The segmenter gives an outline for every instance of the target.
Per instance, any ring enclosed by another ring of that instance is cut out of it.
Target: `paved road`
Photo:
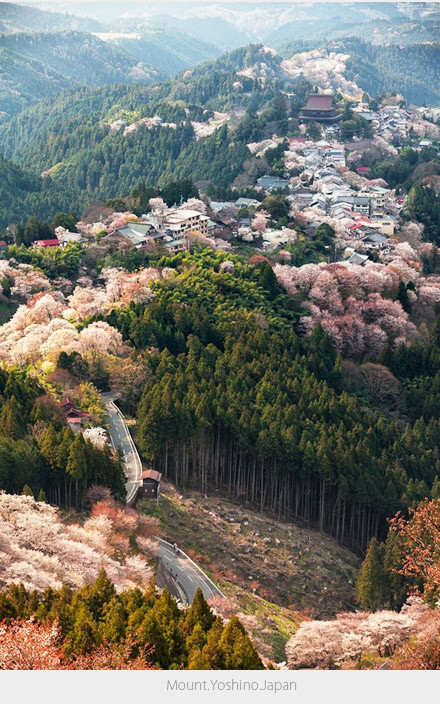
[[[159,552],[159,556],[164,566],[171,575],[173,579],[184,593],[188,604],[192,603],[197,587],[201,589],[205,598],[208,599],[216,595],[223,596],[222,593],[202,570],[184,553],[180,549],[178,555],[174,550],[173,546],[159,538],[160,545]]]
[[[390,665],[390,661],[388,660],[386,660],[378,669],[378,671],[383,670],[383,671],[388,670],[389,670]]]
[[[177,555],[173,546],[162,539],[158,538],[160,544],[159,551],[159,557],[163,565],[177,586],[177,590],[184,601],[188,604],[192,603],[196,590],[200,587],[206,599],[210,599],[214,595],[224,596],[221,592],[203,571],[184,553],[180,549]],[[110,393],[102,394],[108,417],[109,433],[114,450],[119,446],[123,449],[125,461],[125,471],[127,478],[126,486],[127,494],[127,504],[131,503],[142,480],[142,464],[130,433],[124,421],[124,417],[114,402],[118,394]]]
[[[130,433],[124,421],[124,417],[114,402],[117,394],[105,393],[103,397],[108,416],[109,432],[113,447],[115,451],[118,445],[122,448],[125,460],[125,471],[127,478],[126,486],[127,496],[127,503],[131,503],[135,496],[137,489],[141,482],[142,472],[142,466],[140,458]]]

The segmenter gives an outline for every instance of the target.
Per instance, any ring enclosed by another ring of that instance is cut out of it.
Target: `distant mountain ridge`
[[[165,27],[158,27],[150,30],[143,30],[140,35],[133,34],[132,38],[125,36],[109,39],[108,43],[124,51],[129,55],[159,71],[165,72],[169,78],[184,70],[197,64],[217,58],[223,53],[222,49],[214,44]]]
[[[0,114],[5,121],[24,108],[44,97],[54,97],[62,90],[71,86],[109,84],[121,82],[126,83],[139,81],[150,83],[166,78],[166,73],[162,70],[157,70],[136,59],[117,46],[109,44],[88,33],[69,31],[62,32],[20,33],[0,36],[0,54],[2,66],[0,77]]]
[[[42,3],[37,6],[0,3],[0,45],[2,68],[0,75],[0,122],[4,122],[41,98],[54,97],[67,87],[141,81],[149,83],[165,80],[204,62],[218,59],[223,52],[254,43],[265,43],[287,59],[294,53],[341,42],[355,55],[349,69],[352,80],[359,79],[371,93],[395,88],[411,100],[431,103],[438,101],[437,72],[431,63],[431,55],[421,49],[414,53],[416,71],[402,54],[407,79],[394,63],[399,52],[384,48],[379,52],[360,52],[355,42],[366,37],[374,44],[416,45],[435,41],[440,35],[440,13],[427,3],[405,5],[397,3],[283,3],[215,4],[168,3],[144,7],[139,3],[69,3],[69,9],[78,15],[61,13],[62,3]],[[429,82],[425,76],[422,54],[428,59]],[[393,64],[390,71],[387,64],[390,60]],[[423,70],[417,75],[421,63]],[[83,16],[90,12],[94,17]]]
[[[385,92],[401,93],[410,103],[434,105],[440,103],[440,44],[414,44],[403,48],[396,44],[372,45],[354,37],[325,41],[313,39],[290,52],[278,52],[258,42],[216,57],[219,47],[167,28],[124,31],[123,22],[118,32],[89,33],[70,31],[0,34],[0,58],[7,69],[0,78],[0,105],[4,112],[0,133],[0,151],[13,165],[43,177],[39,184],[45,196],[37,199],[32,189],[17,200],[23,204],[23,214],[33,207],[50,212],[62,201],[79,210],[96,199],[126,196],[142,182],[156,186],[181,177],[203,182],[219,199],[233,184],[245,189],[255,182],[256,174],[247,163],[251,156],[246,144],[287,133],[288,118],[295,118],[313,86],[359,98],[365,90],[374,98]],[[209,62],[191,65],[198,55],[215,55]],[[167,78],[181,63],[183,67],[175,78]],[[150,120],[157,115],[162,120],[152,125]],[[296,52],[314,49],[303,57]],[[351,6],[347,15],[354,17]]]
[[[94,19],[81,17],[73,15],[50,11],[45,11],[38,8],[14,3],[0,2],[0,32],[11,34],[9,33],[32,31],[46,31],[78,30],[89,32],[94,32],[105,31],[105,25]]]

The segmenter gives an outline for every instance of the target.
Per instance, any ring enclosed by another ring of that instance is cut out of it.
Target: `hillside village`
[[[299,136],[285,138],[276,136],[258,143],[248,144],[249,153],[262,160],[267,151],[283,147],[281,168],[275,176],[269,172],[257,178],[252,187],[256,197],[240,197],[233,201],[213,201],[201,193],[201,199],[194,199],[167,207],[161,199],[153,199],[150,212],[138,217],[131,212],[106,212],[102,219],[77,223],[76,234],[58,226],[55,238],[35,241],[36,248],[64,246],[70,243],[88,244],[99,241],[99,246],[123,250],[160,247],[171,254],[188,249],[197,238],[215,249],[232,250],[242,242],[267,255],[281,253],[284,264],[289,262],[289,254],[284,247],[304,237],[313,242],[319,223],[326,223],[335,230],[335,246],[328,245],[327,261],[338,261],[363,265],[369,259],[377,260],[390,255],[400,240],[401,214],[405,209],[406,195],[395,191],[382,179],[369,177],[368,154],[374,152],[394,160],[408,144],[416,151],[439,149],[440,129],[435,123],[440,116],[440,108],[402,108],[395,99],[373,109],[370,104],[360,101],[353,104],[351,111],[368,125],[369,137],[352,137],[344,140],[340,128],[341,109],[336,106],[330,94],[313,94],[300,114]],[[296,227],[274,227],[274,220],[261,204],[264,197],[278,195],[288,202],[290,220],[301,224],[301,231]],[[158,129],[164,126],[163,120],[157,117],[142,119],[149,129]],[[138,124],[127,125],[122,121],[112,123],[112,129],[124,129],[128,135]],[[212,129],[218,126],[228,116],[216,116]],[[202,132],[204,127],[210,132],[210,121],[198,124]],[[314,129],[314,140],[310,136],[310,123]],[[319,109],[307,109],[310,103]]]

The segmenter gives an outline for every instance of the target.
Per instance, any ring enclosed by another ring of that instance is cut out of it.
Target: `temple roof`
[[[316,110],[329,111],[334,110],[335,106],[333,99],[333,95],[325,95],[313,94],[309,96],[307,104],[304,109],[307,110]]]

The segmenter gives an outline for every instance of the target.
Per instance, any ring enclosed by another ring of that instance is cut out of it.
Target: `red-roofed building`
[[[63,411],[68,415],[71,411],[75,409],[75,405],[73,401],[69,398],[65,398],[60,402],[60,406]]]
[[[61,401],[59,405],[61,409],[66,415],[66,420],[70,426],[78,427],[79,428],[82,424],[84,420],[90,419],[90,413],[83,411],[77,409],[72,399],[67,397]]]
[[[158,499],[160,492],[160,485],[162,474],[158,471],[150,469],[142,471],[142,484],[139,488],[137,498],[142,499]]]
[[[70,424],[81,426],[82,422],[82,418],[75,413],[77,412],[72,412],[71,414],[67,415],[67,422]]]
[[[34,243],[34,246],[38,248],[56,247],[60,247],[60,243],[58,239],[54,238],[55,239],[51,239],[39,240]]]
[[[306,122],[317,121],[315,122],[332,123],[338,121],[342,117],[333,99],[333,95],[321,94],[311,94],[305,107],[301,110],[299,115],[300,119]]]
[[[360,174],[364,174],[368,172],[368,167],[363,166],[359,166],[357,169],[358,173]]]
[[[0,253],[6,251],[8,247],[6,241],[2,240],[0,240]]]

